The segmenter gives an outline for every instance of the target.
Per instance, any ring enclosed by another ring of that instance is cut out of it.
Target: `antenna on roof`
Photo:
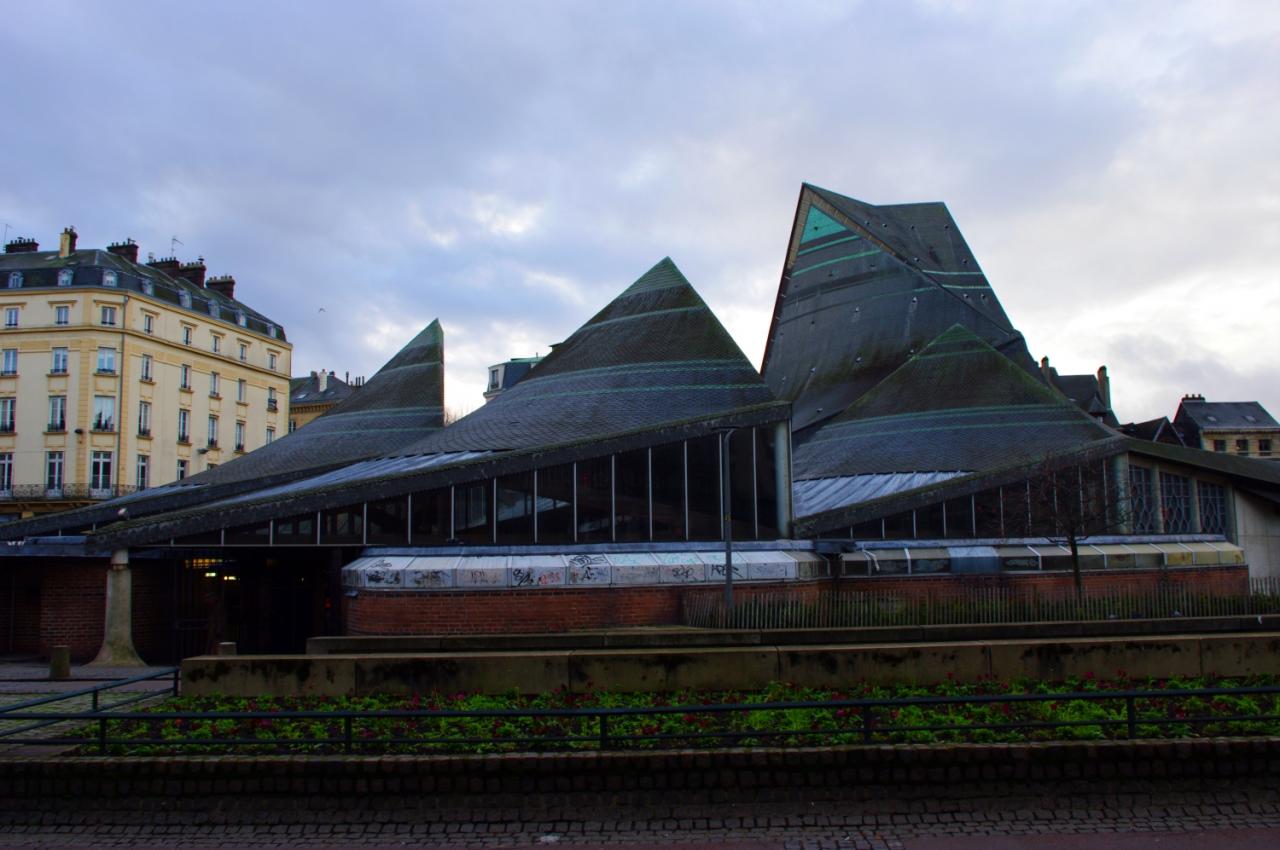
[[[185,244],[177,238],[175,234],[175,236],[171,237],[171,245],[170,256],[176,256],[176,246]]]
[[[10,229],[11,229],[11,225],[5,222],[4,227],[4,237],[2,241],[7,244],[7,235]]]

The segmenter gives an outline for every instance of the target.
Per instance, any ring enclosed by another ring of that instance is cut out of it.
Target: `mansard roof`
[[[944,203],[928,203],[876,206],[806,184],[802,188],[761,371],[773,392],[794,403],[793,428],[799,432],[841,412],[951,325],[961,324],[1031,375],[1038,372],[1021,335],[1012,325]]]

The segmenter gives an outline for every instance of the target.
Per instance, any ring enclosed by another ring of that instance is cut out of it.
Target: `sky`
[[[876,204],[945,200],[1031,353],[1069,374],[1109,367],[1114,407],[1122,422],[1172,415],[1185,392],[1217,400],[1257,400],[1280,415],[1280,2],[947,2],[380,2],[8,2],[1,32],[0,226],[50,247],[70,224],[86,248],[134,237],[145,254],[204,257],[211,274],[234,274],[239,299],[285,326],[296,376],[321,368],[367,377],[435,317],[445,326],[446,405],[459,414],[481,405],[488,364],[546,353],[665,255],[674,259],[755,364],[759,364],[802,181]]]

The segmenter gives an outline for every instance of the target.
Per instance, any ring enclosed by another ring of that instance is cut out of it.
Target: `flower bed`
[[[1062,683],[984,681],[917,686],[858,685],[842,690],[812,690],[777,683],[760,692],[686,692],[662,694],[568,693],[492,696],[470,694],[343,698],[176,698],[125,719],[108,719],[85,730],[84,737],[101,743],[84,751],[134,755],[236,753],[333,753],[516,752],[687,747],[816,746],[900,743],[1022,742],[1127,738],[1168,738],[1280,734],[1280,678],[1131,680],[1121,674],[1104,682],[1091,676]]]

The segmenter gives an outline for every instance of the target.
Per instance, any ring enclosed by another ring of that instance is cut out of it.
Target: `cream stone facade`
[[[0,514],[14,518],[81,505],[196,474],[286,435],[291,348],[279,327],[250,317],[230,295],[235,281],[214,278],[205,289],[203,263],[180,265],[171,260],[144,266],[106,251],[67,251],[63,252],[6,253],[0,267]],[[43,277],[16,268],[25,263],[60,267],[60,277]],[[171,277],[160,270],[168,264],[191,277]],[[230,282],[222,291],[211,287]]]

